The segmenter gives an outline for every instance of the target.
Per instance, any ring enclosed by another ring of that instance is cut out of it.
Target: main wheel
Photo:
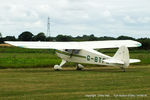
[[[76,70],[82,70],[82,68],[77,67]]]
[[[62,69],[59,65],[55,65],[54,68],[55,71],[60,71]]]
[[[76,70],[80,70],[84,69],[84,66],[80,64],[77,64],[76,66]]]

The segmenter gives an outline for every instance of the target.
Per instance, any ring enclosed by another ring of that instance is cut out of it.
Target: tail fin
[[[117,59],[116,60],[124,62],[123,66],[121,67],[128,67],[130,63],[129,55],[129,51],[127,47],[125,46],[121,46],[121,48],[120,46],[118,50],[113,57],[113,59]]]
[[[130,63],[136,63],[141,61],[138,59],[130,59],[129,55],[129,51],[127,47],[126,46],[123,46],[119,47],[119,48],[117,52],[116,52],[114,56],[110,59],[107,59],[103,61],[107,63],[117,64],[121,67],[124,68],[128,67]]]

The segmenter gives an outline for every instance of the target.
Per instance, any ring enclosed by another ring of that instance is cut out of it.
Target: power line
[[[47,37],[50,37],[50,17],[48,17],[47,24]]]

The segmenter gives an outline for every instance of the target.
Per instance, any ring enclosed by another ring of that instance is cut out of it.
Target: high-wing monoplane
[[[102,65],[113,66],[117,66],[123,69],[124,72],[126,67],[127,68],[130,64],[131,63],[136,63],[141,61],[138,59],[130,59],[128,47],[139,47],[142,45],[139,42],[131,40],[108,40],[106,41],[93,41],[75,42],[32,42],[14,41],[8,41],[4,42],[18,47],[34,49],[56,49],[56,53],[62,60],[61,64],[59,65],[55,65],[54,68],[56,70],[61,70],[63,65],[67,62],[72,62],[76,63],[77,68],[75,69],[80,70],[84,68],[84,66],[80,64],[83,64],[81,63],[93,64]],[[99,49],[106,49],[109,48],[118,48],[117,52],[115,53],[113,57],[106,55],[97,51]]]

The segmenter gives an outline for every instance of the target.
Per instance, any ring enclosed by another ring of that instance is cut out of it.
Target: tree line
[[[46,37],[44,33],[42,32],[38,33],[37,35],[33,35],[31,32],[28,31],[22,32],[18,37],[17,39],[15,36],[10,36],[2,37],[2,35],[0,32],[0,43],[4,43],[4,41],[93,41],[108,40],[135,40],[140,42],[141,44],[142,42],[142,46],[139,49],[149,50],[150,48],[150,38],[139,38],[137,39],[132,37],[126,36],[120,36],[116,38],[112,37],[105,36],[101,37],[97,37],[92,34],[90,35],[85,35],[81,36],[73,37],[70,35],[58,35],[55,37]]]

